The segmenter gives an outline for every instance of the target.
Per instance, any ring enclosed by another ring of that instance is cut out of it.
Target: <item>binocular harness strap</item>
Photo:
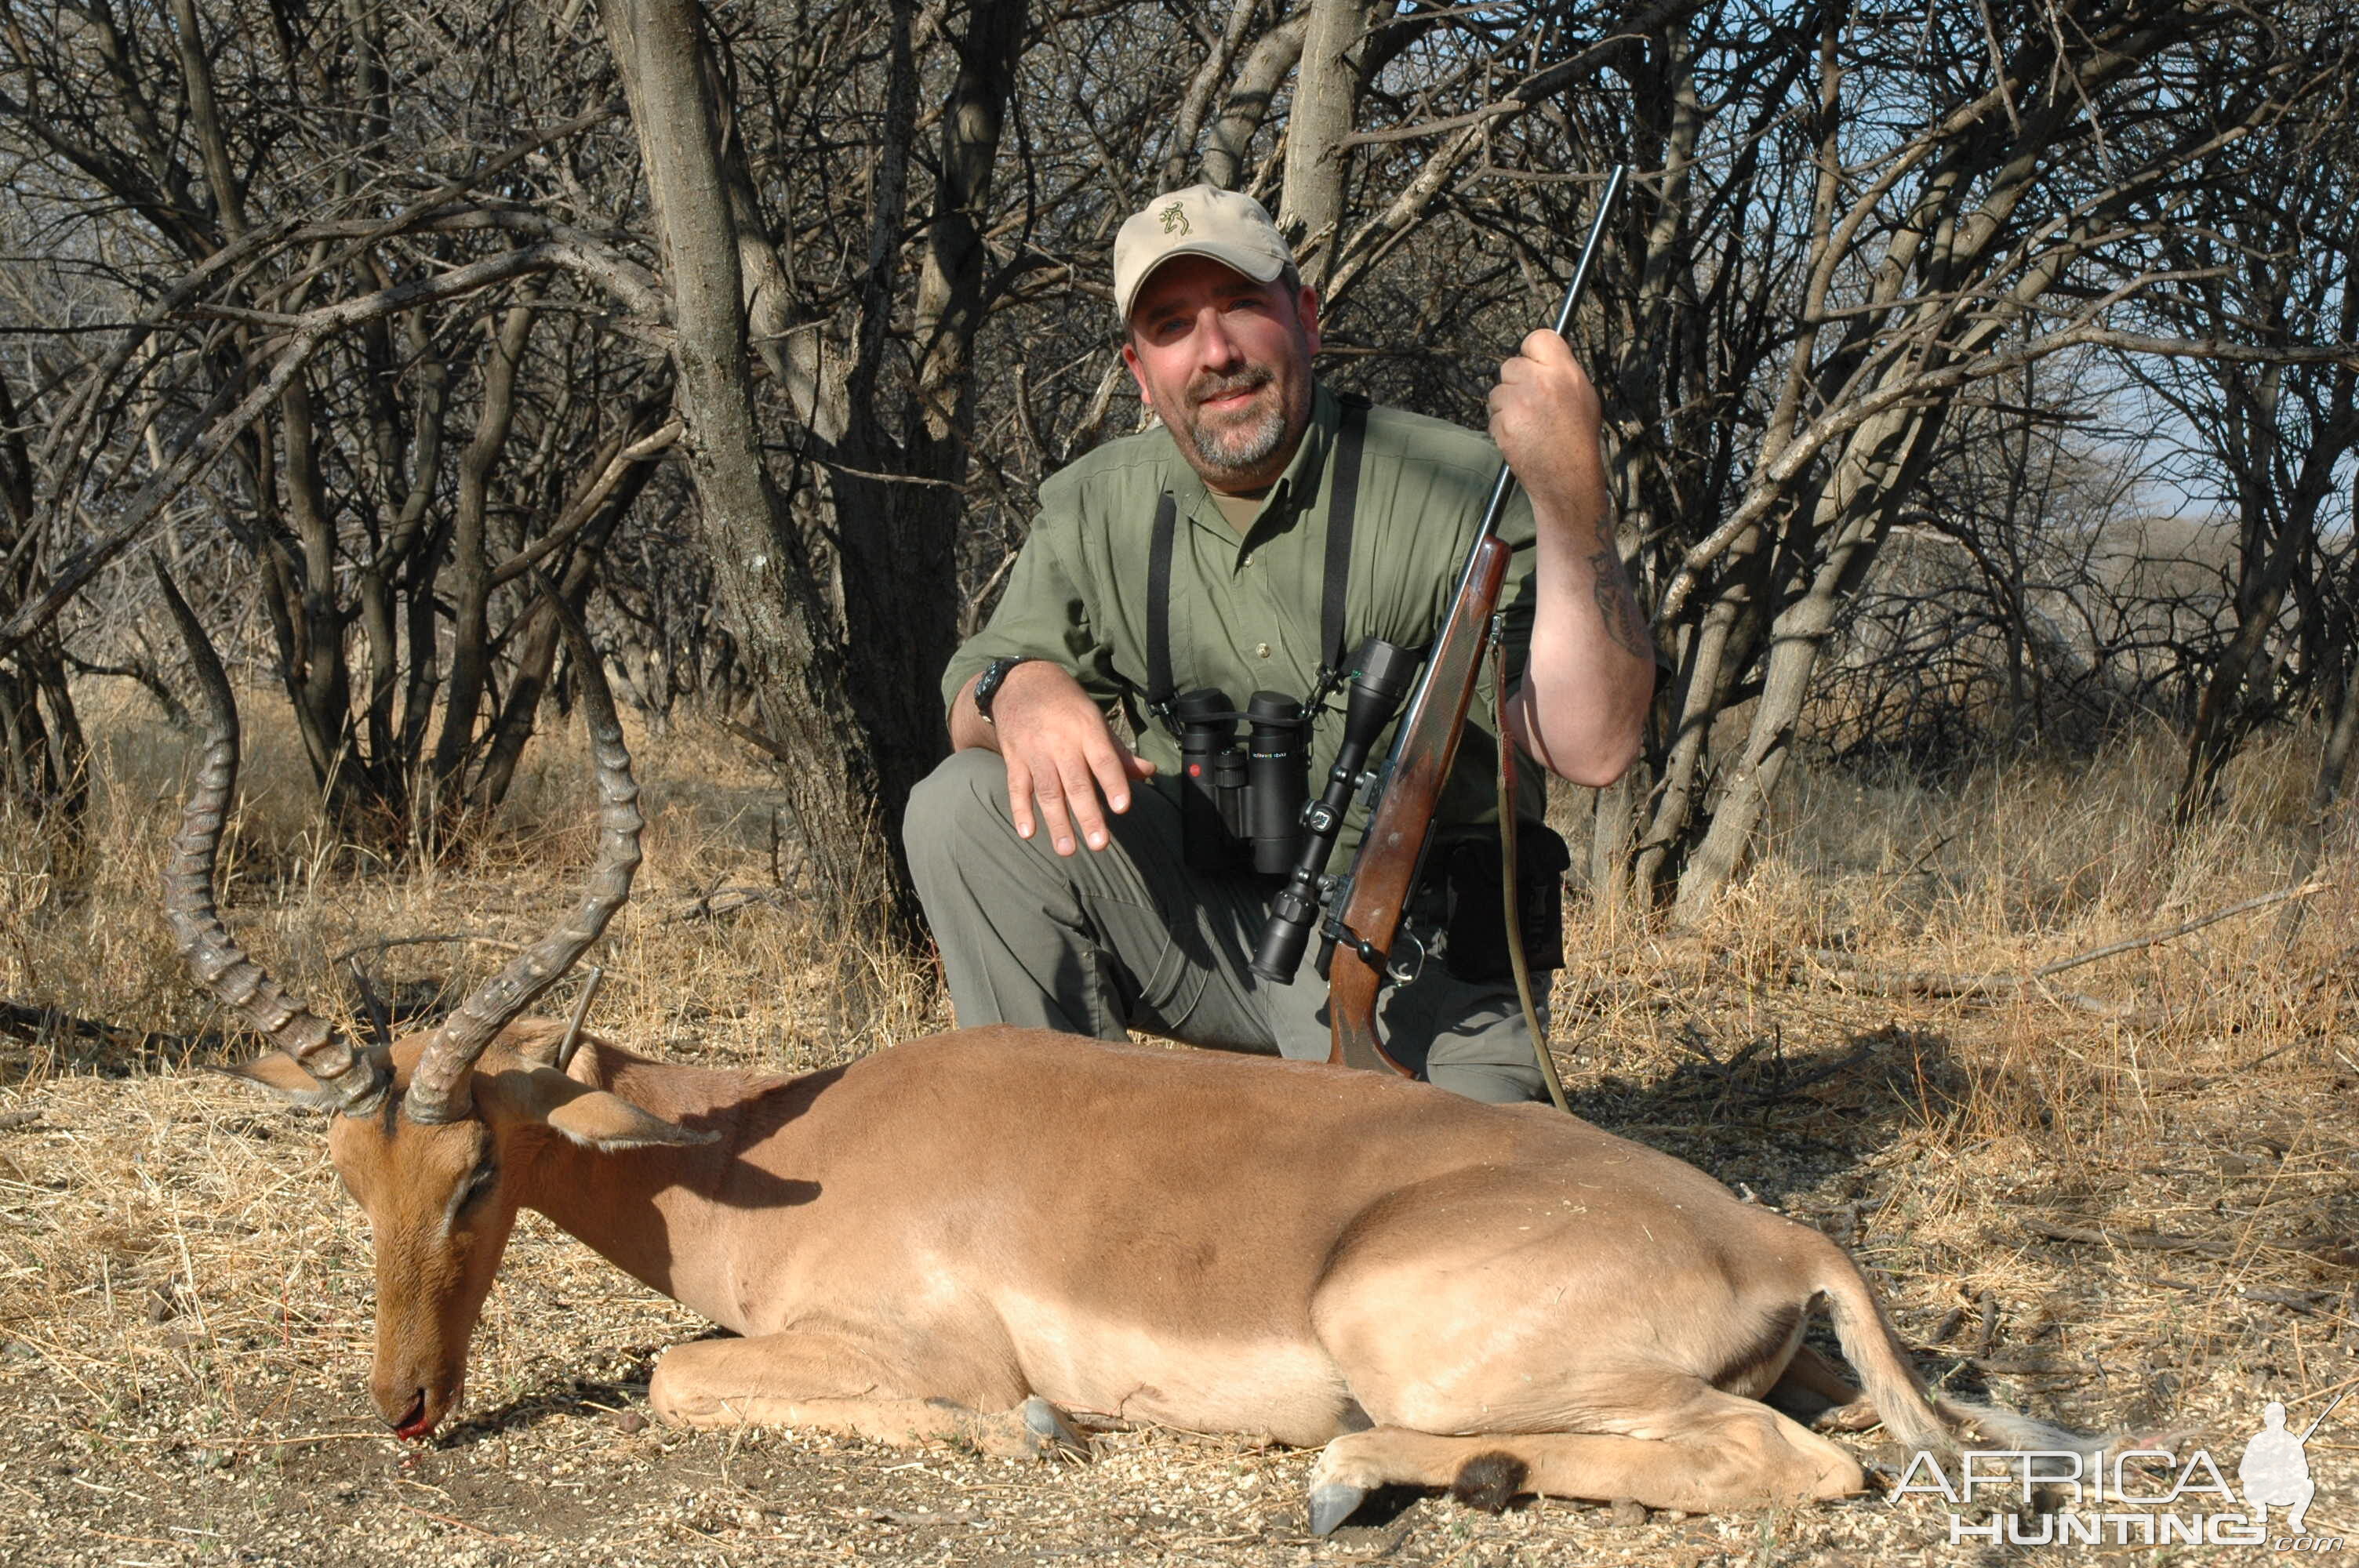
[[[1332,456],[1331,481],[1333,486],[1324,568],[1320,644],[1321,662],[1315,701],[1321,700],[1344,675],[1346,594],[1353,546],[1353,534],[1362,452],[1370,404],[1364,397],[1345,395],[1337,445]]]
[[[1174,726],[1172,702],[1177,690],[1172,677],[1169,628],[1171,563],[1176,534],[1176,503],[1168,489],[1159,497],[1151,538],[1147,593],[1147,706],[1153,716],[1169,729]]]
[[[1343,674],[1346,600],[1359,471],[1370,403],[1357,394],[1338,394],[1343,411],[1336,445],[1331,458],[1332,496],[1324,564],[1320,645],[1322,663],[1309,708],[1322,701]],[[1168,489],[1159,497],[1151,535],[1147,590],[1147,683],[1145,700],[1149,712],[1168,729],[1177,730],[1171,704],[1176,695],[1169,633],[1169,598],[1177,525],[1177,503]]]

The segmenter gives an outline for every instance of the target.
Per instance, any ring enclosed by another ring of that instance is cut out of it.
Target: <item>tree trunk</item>
[[[1230,14],[1217,46],[1211,49],[1190,82],[1175,126],[1170,148],[1162,168],[1158,188],[1164,191],[1185,185],[1188,168],[1215,92],[1228,77],[1241,49],[1245,35],[1260,8],[1260,0],[1231,0]]]
[[[1243,182],[1245,157],[1255,135],[1266,119],[1278,87],[1300,56],[1310,19],[1304,11],[1265,34],[1246,54],[1207,136],[1200,171],[1203,181],[1223,189],[1237,189]]]
[[[2343,689],[2332,717],[2313,784],[2309,810],[2297,834],[2294,867],[2288,881],[2295,885],[2306,882],[2313,876],[2323,856],[2328,827],[2346,791],[2354,743],[2359,743],[2359,672],[2346,671]],[[2281,946],[2289,946],[2299,931],[2308,900],[2291,900],[2278,922],[2277,941]]]
[[[81,733],[54,636],[44,631],[0,660],[0,813],[17,809],[42,816],[62,808],[70,827],[77,827],[86,795],[87,769]],[[19,606],[31,581],[32,554],[21,547],[37,526],[34,474],[24,430],[4,373],[0,375],[0,621]],[[46,721],[41,711],[45,697],[52,711]]]
[[[19,811],[62,824],[78,839],[88,798],[88,753],[53,638],[38,634],[0,663],[0,812]]]
[[[1005,113],[1025,31],[1026,0],[975,0],[958,49],[961,66],[943,107],[940,167],[914,308],[916,394],[907,408],[897,458],[870,436],[873,421],[853,420],[842,444],[852,467],[881,478],[839,473],[835,487],[842,565],[843,604],[848,640],[861,655],[852,667],[852,698],[875,750],[878,812],[903,912],[916,911],[898,827],[909,795],[949,750],[938,683],[956,646],[960,604],[955,566],[973,430],[973,342],[990,301],[985,231]],[[853,382],[853,406],[875,410],[882,362],[865,354]]]
[[[477,428],[461,460],[451,557],[452,643],[441,730],[430,764],[432,810],[446,818],[464,807],[463,771],[477,749],[477,718],[492,687],[493,640],[490,613],[493,567],[486,524],[491,476],[506,448],[516,413],[517,375],[537,315],[528,290],[525,301],[511,307],[492,335]]]
[[[1322,289],[1339,249],[1350,156],[1343,140],[1353,131],[1360,82],[1355,47],[1364,30],[1366,13],[1360,0],[1311,0],[1292,107],[1288,120],[1283,195],[1277,226],[1291,243],[1306,283]]]
[[[813,870],[851,916],[885,892],[870,871],[877,809],[875,759],[847,695],[844,651],[803,541],[764,465],[747,363],[750,349],[735,220],[722,164],[718,127],[693,0],[602,0],[602,16],[636,127],[674,306],[673,355],[689,467],[698,501],[696,518],[740,652],[752,671],[763,721],[772,739],[799,760],[787,784]]]

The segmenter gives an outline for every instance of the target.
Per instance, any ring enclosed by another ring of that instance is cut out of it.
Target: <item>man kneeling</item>
[[[1235,712],[1256,692],[1305,703],[1309,778],[1323,780],[1341,743],[1344,657],[1367,636],[1421,649],[1438,633],[1504,454],[1522,487],[1500,527],[1515,552],[1504,594],[1508,642],[1507,739],[1542,766],[1587,785],[1612,783],[1634,759],[1653,676],[1652,649],[1619,558],[1601,453],[1599,398],[1561,337],[1538,330],[1505,365],[1489,399],[1491,437],[1338,395],[1314,379],[1319,304],[1262,207],[1244,195],[1200,186],[1158,197],[1118,232],[1113,265],[1125,360],[1158,426],[1101,447],[1043,483],[1040,512],[990,623],[955,654],[943,678],[954,754],[914,793],[904,828],[912,871],[940,947],[961,1025],[1009,1022],[1119,1040],[1131,1028],[1203,1046],[1324,1059],[1330,1045],[1325,982],[1308,961],[1290,983],[1263,980],[1249,967],[1277,881],[1253,871],[1183,768],[1180,732],[1189,711]],[[1380,1020],[1387,1051],[1440,1087],[1491,1102],[1538,1098],[1542,1087],[1500,932],[1495,745],[1488,691],[1479,698],[1437,812],[1423,914],[1450,927],[1444,956],[1386,990]],[[1541,824],[1542,782],[1527,770],[1516,816],[1536,907],[1552,916],[1564,848]],[[1365,824],[1356,809],[1338,838],[1336,866],[1346,863]],[[1137,747],[1125,746],[1108,719],[1118,713]]]

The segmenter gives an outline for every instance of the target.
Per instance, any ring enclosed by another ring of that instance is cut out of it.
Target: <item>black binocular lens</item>
[[[1301,704],[1284,694],[1264,690],[1253,695],[1246,710],[1248,730],[1246,817],[1243,837],[1250,841],[1254,871],[1266,875],[1285,875],[1291,868],[1297,853],[1300,811],[1307,795],[1308,751]]]
[[[1189,778],[1209,786],[1214,758],[1232,747],[1237,720],[1225,696],[1213,688],[1203,688],[1180,695],[1172,704],[1178,719],[1184,769]]]

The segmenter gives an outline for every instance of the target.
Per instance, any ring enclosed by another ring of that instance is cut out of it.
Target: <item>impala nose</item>
[[[430,1433],[435,1423],[428,1413],[428,1397],[424,1389],[417,1390],[410,1403],[398,1418],[386,1418],[396,1435],[406,1440],[420,1440]]]

